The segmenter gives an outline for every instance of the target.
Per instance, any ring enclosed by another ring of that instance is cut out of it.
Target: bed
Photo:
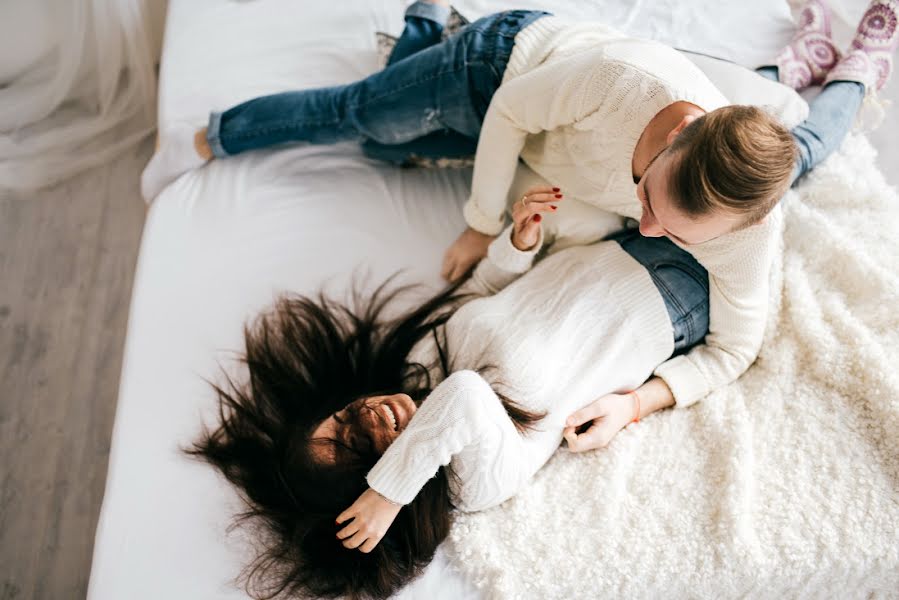
[[[210,468],[181,453],[215,408],[209,383],[241,347],[243,321],[265,307],[283,290],[312,293],[324,286],[338,294],[361,272],[376,282],[401,269],[403,279],[437,286],[441,253],[464,227],[460,209],[469,191],[469,169],[401,169],[366,159],[354,143],[322,147],[294,147],[256,152],[210,165],[180,177],[154,200],[147,215],[135,280],[105,495],[96,537],[88,597],[93,600],[246,598],[235,579],[252,553],[245,531],[227,529],[241,505],[236,493]],[[202,125],[208,113],[258,95],[290,89],[344,83],[377,70],[374,31],[400,33],[405,3],[400,0],[347,0],[335,5],[287,0],[169,0],[159,96],[160,129],[178,120]],[[789,38],[793,26],[785,1],[761,0],[753,3],[581,1],[527,3],[568,17],[603,19],[638,35],[651,36],[681,48],[718,56],[749,65],[759,64]],[[487,597],[522,597],[521,587],[499,585],[488,575],[463,575],[458,565],[487,556],[459,553],[459,539],[479,534],[475,520],[453,533],[456,546],[452,559],[443,548],[423,576],[400,593],[399,598],[463,599]],[[458,1],[457,8],[471,18],[515,6],[515,2]]]

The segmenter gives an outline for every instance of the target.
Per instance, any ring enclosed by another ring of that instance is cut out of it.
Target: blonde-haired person
[[[540,11],[507,11],[482,18],[441,42],[441,31],[450,9],[427,2],[415,2],[407,9],[405,30],[386,68],[354,84],[264,96],[210,116],[209,126],[201,131],[184,124],[161,134],[162,149],[143,173],[144,194],[150,198],[177,175],[208,160],[285,142],[329,143],[357,139],[368,155],[400,162],[407,155],[438,157],[476,154],[471,195],[463,210],[469,227],[445,254],[443,273],[450,280],[458,279],[481,258],[506,221],[507,200],[520,159],[562,198],[579,201],[557,205],[559,222],[576,206],[590,205],[639,222],[639,232],[656,242],[629,246],[633,257],[649,269],[672,310],[683,310],[678,294],[662,276],[668,263],[695,258],[708,273],[708,332],[703,342],[660,365],[638,392],[654,405],[686,407],[741,375],[758,356],[767,314],[768,276],[780,216],[776,204],[790,183],[832,151],[848,130],[864,94],[882,86],[889,74],[898,0],[874,0],[846,59],[836,64],[824,90],[812,104],[809,120],[791,133],[759,108],[732,106],[696,66],[673,49],[653,41],[631,38],[600,23],[572,23]],[[801,32],[791,47],[801,44],[806,28],[823,5],[815,0],[804,7]],[[682,353],[706,333],[687,325],[676,348]],[[573,449],[597,447],[590,429],[581,437],[568,436]],[[576,419],[601,417],[601,409],[615,399],[603,398]],[[772,77],[788,70],[780,58],[761,74]],[[600,236],[609,222],[599,217],[585,228]],[[808,56],[795,50],[793,68]],[[559,227],[556,242],[564,241],[569,232]]]

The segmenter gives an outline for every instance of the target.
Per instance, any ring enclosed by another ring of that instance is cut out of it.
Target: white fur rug
[[[479,514],[458,514],[446,547],[452,563],[491,598],[870,598],[899,598],[899,255],[899,197],[874,166],[875,152],[863,135],[851,135],[842,148],[785,199],[783,262],[777,266],[767,339],[759,359],[740,380],[686,410],[664,410],[621,432],[607,449],[576,455],[560,449],[524,492],[499,507]]]

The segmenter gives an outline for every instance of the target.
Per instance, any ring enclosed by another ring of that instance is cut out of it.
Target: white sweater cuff
[[[538,240],[532,248],[526,251],[519,250],[512,244],[512,234],[514,225],[510,225],[488,246],[488,258],[496,266],[506,272],[519,274],[525,272],[531,268],[535,257],[543,245],[544,237],[543,229],[541,226]]]
[[[434,476],[437,471],[427,474],[417,473],[413,474],[405,470],[406,465],[398,462],[380,461],[368,472],[367,479],[368,486],[385,498],[397,504],[405,505],[411,503],[428,480]]]
[[[500,220],[488,216],[477,207],[473,198],[469,198],[463,207],[463,215],[467,224],[473,229],[487,235],[496,235],[502,231],[505,220],[505,214],[500,215]]]
[[[709,390],[706,380],[702,373],[686,355],[681,355],[668,360],[656,368],[654,374],[664,380],[671,390],[675,400],[675,407],[684,408],[693,404],[708,394]]]

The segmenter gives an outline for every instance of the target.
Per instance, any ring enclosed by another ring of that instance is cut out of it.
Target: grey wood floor
[[[89,575],[93,536],[102,499],[133,274],[146,209],[138,193],[138,176],[152,149],[149,141],[111,164],[91,171],[63,185],[25,197],[0,197],[0,446],[0,600],[84,598]],[[894,137],[899,128],[899,110],[894,108],[882,128],[870,136],[880,150],[879,165],[893,184],[899,184],[899,146]],[[889,94],[899,108],[899,76],[890,85]]]
[[[153,147],[149,141],[113,163],[94,170],[57,187],[32,195],[0,198],[0,440],[0,599],[84,599],[89,574],[94,532],[102,498],[134,268],[146,207],[139,195],[138,176]]]

